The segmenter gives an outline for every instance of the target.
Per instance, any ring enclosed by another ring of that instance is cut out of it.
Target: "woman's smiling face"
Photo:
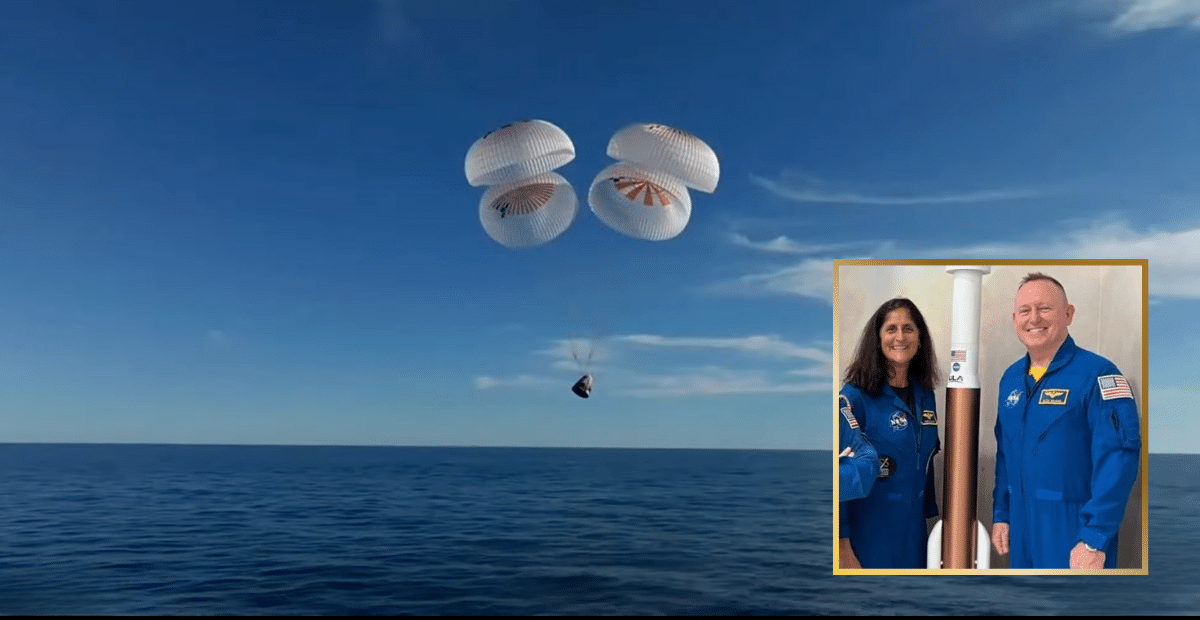
[[[906,370],[919,348],[920,333],[908,310],[904,308],[898,308],[888,313],[880,330],[880,338],[882,351],[892,369]]]

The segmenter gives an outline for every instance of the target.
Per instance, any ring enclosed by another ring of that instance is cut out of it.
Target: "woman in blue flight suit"
[[[840,559],[842,568],[926,568],[927,519],[938,515],[934,483],[933,456],[940,451],[934,390],[937,380],[936,357],[929,331],[919,310],[909,299],[895,298],[880,306],[865,327],[854,359],[846,373],[840,401],[843,408],[848,408],[864,435],[880,456],[880,473],[867,497],[840,503]]]

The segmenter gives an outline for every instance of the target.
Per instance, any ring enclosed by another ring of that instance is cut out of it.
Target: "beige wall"
[[[990,533],[996,444],[993,432],[996,416],[998,383],[1006,367],[1025,355],[1025,349],[1015,335],[1011,317],[1015,295],[1022,277],[1037,270],[1060,280],[1076,313],[1069,331],[1078,345],[1113,361],[1130,383],[1144,419],[1141,403],[1145,384],[1143,374],[1143,297],[1142,266],[993,265],[982,281],[979,375],[982,387],[979,442],[978,517]],[[928,324],[937,355],[941,381],[936,390],[938,412],[945,412],[945,383],[950,345],[950,312],[953,276],[945,272],[945,265],[838,265],[837,270],[837,315],[835,362],[838,386],[853,356],[864,325],[880,304],[894,297],[908,297],[919,307]],[[1142,488],[1140,475],[1131,495],[1120,535],[1119,568],[1142,568]],[[942,506],[942,456],[936,457],[938,504]],[[991,568],[1008,568],[1008,559],[992,552]],[[938,427],[944,443],[944,422]]]

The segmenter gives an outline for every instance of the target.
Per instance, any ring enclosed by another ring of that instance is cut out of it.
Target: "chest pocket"
[[[1047,452],[1047,456],[1056,454],[1071,458],[1078,458],[1089,453],[1090,447],[1091,435],[1087,422],[1084,404],[1085,395],[1071,390],[1046,388],[1040,389],[1035,395],[1035,406],[1031,407],[1029,423],[1032,431],[1026,439],[1034,442],[1034,449]]]

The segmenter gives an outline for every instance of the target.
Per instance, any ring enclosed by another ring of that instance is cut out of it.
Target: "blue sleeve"
[[[994,430],[996,441],[996,449],[994,473],[995,481],[993,492],[993,523],[1009,523],[1009,496],[1006,463],[1004,451],[1003,431],[1001,427],[1000,412],[1004,404],[1004,397],[1000,395],[996,410],[997,414]],[[1004,381],[1001,381],[1001,394],[1003,394]]]
[[[841,401],[841,414],[839,418],[839,453],[849,447],[854,453],[854,457],[840,457],[839,462],[839,500],[843,502],[868,496],[879,473],[880,464],[877,452],[865,438],[858,427],[855,419],[849,411],[848,401],[842,396]]]
[[[1080,512],[1080,540],[1101,549],[1118,534],[1130,493],[1138,475],[1142,442],[1138,409],[1127,381],[1114,366],[1109,366],[1090,388],[1087,406],[1088,423],[1092,431],[1091,446],[1092,467],[1091,496]]]
[[[877,452],[861,431],[862,415],[864,404],[853,392],[848,396],[844,387],[839,399],[839,452],[849,445],[859,456],[859,450],[852,445],[856,435],[861,442],[860,446],[871,453],[871,458],[839,459],[839,484],[845,494],[841,463],[849,460],[854,463],[854,476],[858,477],[861,486],[854,491],[863,493],[861,497],[868,496],[878,476],[880,464]],[[839,497],[839,536],[843,538],[849,537],[851,522],[845,502],[851,497]]]
[[[940,438],[937,445],[931,454],[927,468],[925,487],[925,515],[927,519],[939,516],[939,509],[937,503],[935,479],[935,469],[933,466],[933,459],[936,454],[940,452]]]

